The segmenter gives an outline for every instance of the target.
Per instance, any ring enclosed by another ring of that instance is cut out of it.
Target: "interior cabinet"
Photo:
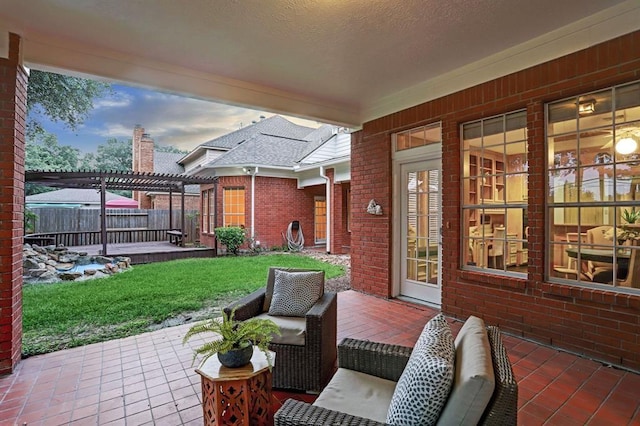
[[[475,154],[469,154],[469,204],[477,204],[505,202],[505,163],[500,159],[489,157],[485,154],[485,156],[481,157]]]
[[[507,234],[507,255],[505,258],[507,266],[519,265],[518,252],[519,252],[518,247],[518,241],[511,241],[518,238],[516,234]]]
[[[495,158],[485,155],[484,157],[470,152],[468,161],[469,169],[467,183],[464,188],[466,200],[466,204],[471,205],[502,203],[505,201],[505,163],[496,154]],[[469,226],[475,226],[482,225],[479,221],[480,210],[470,209],[468,221]]]

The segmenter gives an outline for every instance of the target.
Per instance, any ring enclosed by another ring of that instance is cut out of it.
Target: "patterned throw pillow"
[[[396,386],[387,415],[387,423],[393,425],[435,425],[440,414],[446,402],[453,383],[455,355],[454,341],[450,328],[443,315],[439,314],[426,324],[416,344],[408,362]]]
[[[273,294],[271,304],[269,310],[269,315],[280,316],[291,316],[304,317],[309,309],[314,305],[321,295],[323,282],[324,272],[288,272],[280,270],[276,270]]]

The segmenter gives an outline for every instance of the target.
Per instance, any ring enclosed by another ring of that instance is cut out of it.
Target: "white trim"
[[[392,160],[392,199],[398,199],[401,189],[401,181],[402,183],[401,168],[405,164],[421,161],[442,159],[442,143],[436,143],[400,151],[394,151]],[[392,252],[397,253],[401,252],[398,248],[402,246],[402,207],[399,202],[393,202],[392,240]],[[397,297],[400,293],[401,272],[402,268],[401,263],[404,259],[400,256],[396,255],[392,257],[392,270],[391,297]],[[392,143],[390,149],[394,150],[396,143],[396,132],[391,137]]]
[[[299,165],[299,167],[294,169],[295,173],[311,170],[317,169],[318,167],[325,166],[332,166],[337,165],[343,163],[350,163],[350,155],[346,156],[338,157],[326,160],[322,162],[314,163],[303,165]]]

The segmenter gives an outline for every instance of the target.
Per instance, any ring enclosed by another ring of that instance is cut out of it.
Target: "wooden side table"
[[[265,425],[273,425],[273,410],[271,389],[272,383],[272,375],[265,354],[254,346],[254,352],[250,363],[243,367],[237,368],[228,368],[221,365],[216,356],[209,358],[206,363],[195,371],[201,375],[204,421],[205,425],[240,425],[244,426]],[[270,351],[272,359],[275,363],[275,353]]]

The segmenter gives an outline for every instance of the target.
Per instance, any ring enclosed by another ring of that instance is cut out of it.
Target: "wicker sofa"
[[[335,368],[337,353],[336,343],[337,339],[337,295],[332,292],[324,292],[324,272],[320,297],[303,318],[277,317],[267,315],[273,294],[276,270],[291,272],[315,272],[305,269],[270,267],[267,278],[267,285],[225,308],[226,313],[236,308],[235,319],[242,320],[257,317],[270,319],[277,323],[283,332],[283,336],[275,338],[269,346],[277,355],[273,371],[272,387],[282,389],[301,390],[316,393],[320,392],[331,376]],[[282,339],[287,334],[296,333],[303,336],[303,343],[288,343]]]
[[[338,346],[339,371],[313,405],[289,398],[275,414],[275,424],[282,426],[305,425],[385,425],[387,420],[382,420],[390,403],[391,395],[399,381],[414,349],[407,347],[345,338]],[[477,346],[467,346],[466,354],[461,352],[456,338],[454,381],[443,410],[436,414],[437,424],[452,424],[517,425],[517,384],[498,329],[490,326],[485,328],[482,321],[480,330],[486,334],[490,354],[485,362],[492,366],[494,383],[488,391],[487,400],[459,391],[462,382],[478,379],[467,370],[461,372],[469,362],[476,363],[478,354]],[[347,380],[336,379],[342,369],[352,377]],[[405,394],[405,398],[417,398],[412,390]],[[468,414],[475,409],[477,414]],[[422,421],[418,424],[428,424]],[[417,424],[409,422],[403,424]]]

